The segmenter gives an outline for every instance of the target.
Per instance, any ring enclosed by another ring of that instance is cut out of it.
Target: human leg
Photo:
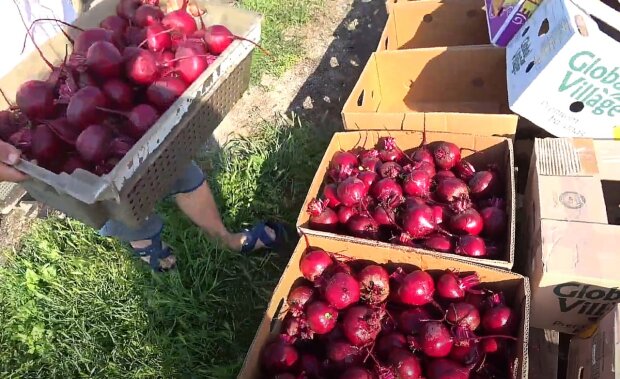
[[[248,250],[253,250],[265,247],[265,243],[260,238],[250,241],[252,237],[248,232],[232,233],[227,229],[222,220],[215,200],[202,171],[193,161],[176,184],[173,193],[177,204],[182,211],[199,227],[211,238],[219,240],[228,248],[235,251],[241,251],[248,242],[255,242]],[[268,226],[264,226],[264,231],[259,230],[257,233],[265,232],[267,237],[263,239],[272,241],[276,239],[276,232]]]

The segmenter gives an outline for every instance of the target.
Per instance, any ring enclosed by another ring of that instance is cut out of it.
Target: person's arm
[[[23,181],[28,178],[26,175],[17,170],[12,167],[14,165],[19,162],[20,156],[20,151],[11,145],[0,140],[0,181],[13,182],[19,182]]]

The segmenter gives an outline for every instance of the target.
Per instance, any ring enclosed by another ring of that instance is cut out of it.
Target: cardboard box
[[[308,236],[300,240],[277,286],[246,357],[244,364],[238,378],[245,379],[255,379],[260,377],[260,353],[262,348],[269,339],[278,334],[283,319],[286,314],[282,307],[291,289],[302,276],[299,269],[299,262],[303,254],[309,246],[316,247],[360,260],[372,261],[381,264],[388,264],[388,268],[400,266],[407,270],[411,270],[415,267],[433,272],[448,269],[455,269],[463,273],[474,271],[478,273],[484,286],[492,290],[500,290],[504,292],[510,305],[517,309],[521,318],[521,323],[518,335],[514,378],[527,378],[528,367],[529,309],[529,284],[528,279],[518,274],[498,269],[462,262],[439,256],[428,256],[415,253],[407,253],[381,246],[359,245],[351,242],[334,240],[317,236]]]
[[[395,4],[389,16],[376,51],[450,46],[490,44],[485,22],[486,14],[479,0],[447,0],[441,1],[437,0],[427,1],[422,0],[418,1]]]
[[[531,18],[534,12],[538,7],[542,0],[485,0],[486,15],[488,28],[488,33],[492,43],[498,46],[506,47],[528,19]]]
[[[510,107],[514,112],[526,118],[557,137],[583,137],[607,139],[620,137],[620,93],[620,61],[618,57],[620,29],[620,13],[597,0],[546,0],[515,38],[510,43],[507,48],[508,88]]]
[[[567,379],[583,379],[587,378],[598,379],[613,379],[618,378],[620,367],[620,308],[616,307],[613,312],[611,312],[601,320],[592,336],[585,338],[578,336],[573,337],[570,342],[569,351],[567,375]]]
[[[345,132],[335,133],[316,172],[297,220],[297,227],[303,234],[325,236],[330,238],[364,244],[376,245],[403,251],[414,251],[423,255],[448,256],[461,260],[507,269],[511,269],[514,262],[515,206],[514,162],[512,141],[506,138],[498,137],[432,132],[427,132],[426,137],[428,143],[442,140],[452,142],[463,148],[462,155],[476,167],[483,167],[492,162],[497,163],[506,182],[505,188],[507,207],[506,211],[509,218],[506,240],[506,246],[499,259],[486,259],[466,257],[450,254],[440,253],[382,242],[310,229],[308,224],[309,215],[306,211],[309,202],[322,194],[323,183],[331,160],[336,151],[349,150],[357,146],[374,147],[381,137],[392,136],[400,148],[405,151],[418,147],[422,141],[422,133],[411,131],[363,131],[361,132]]]
[[[620,141],[560,138],[535,139],[524,206],[526,234],[530,238],[525,259],[525,273],[532,281],[532,325],[539,328],[552,329],[571,334],[578,332],[599,320],[620,302],[620,273],[619,266],[620,232]]]
[[[514,136],[519,118],[510,111],[508,106],[505,73],[505,50],[490,45],[480,46],[470,46],[427,48],[409,50],[385,51],[373,53],[343,108],[342,114],[345,130],[415,130],[440,131],[486,135]]]

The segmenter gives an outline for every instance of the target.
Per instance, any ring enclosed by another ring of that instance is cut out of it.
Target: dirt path
[[[329,132],[341,129],[341,109],[370,55],[377,45],[386,17],[384,0],[372,0],[364,2],[359,0],[326,0],[324,10],[303,29],[306,55],[297,65],[278,78],[268,75],[263,78],[261,85],[252,87],[237,104],[214,133],[214,139],[220,146],[233,135],[245,135],[257,124],[265,120],[271,120],[293,112],[303,120],[312,122]],[[294,30],[290,32],[298,35],[301,31]]]

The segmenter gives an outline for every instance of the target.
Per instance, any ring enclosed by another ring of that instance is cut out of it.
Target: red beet
[[[458,238],[455,250],[455,253],[461,255],[473,257],[484,257],[488,255],[486,249],[485,242],[479,237],[470,235],[466,235]]]
[[[382,335],[378,338],[376,346],[377,351],[382,357],[387,357],[391,351],[397,348],[407,348],[407,340],[404,334],[397,332],[390,332]]]
[[[448,203],[453,201],[460,197],[468,197],[469,191],[466,184],[461,180],[457,178],[445,178],[438,182],[437,185],[435,194],[438,200],[444,202]]]
[[[109,156],[109,145],[112,139],[112,132],[108,127],[98,124],[93,124],[84,129],[78,137],[76,141],[76,149],[82,158],[87,162],[96,163],[103,161]]]
[[[395,213],[393,209],[382,205],[376,205],[370,212],[371,218],[381,226],[393,226],[395,223]]]
[[[420,170],[414,170],[405,175],[403,182],[403,189],[405,194],[411,196],[426,197],[430,194],[431,178],[426,171]]]
[[[439,169],[444,170],[449,170],[453,168],[461,159],[460,150],[458,146],[452,143],[444,141],[440,141],[434,143],[430,146],[433,156],[435,164]]]
[[[494,294],[490,297],[491,307],[484,312],[482,319],[482,327],[486,334],[514,335],[517,324],[517,317],[514,311],[504,304],[503,300],[499,294]]]
[[[332,232],[336,231],[339,221],[338,216],[334,210],[327,207],[323,201],[319,199],[312,199],[308,205],[307,211],[310,215],[309,222],[310,228],[318,230]]]
[[[457,177],[464,181],[468,182],[474,175],[476,171],[472,164],[467,161],[463,160],[461,160],[453,167],[453,171],[455,172]]]
[[[290,313],[294,316],[301,316],[306,304],[314,298],[315,292],[313,288],[308,286],[303,285],[293,289],[289,294],[287,300],[289,307]]]
[[[338,195],[335,190],[339,189],[337,185],[332,183],[333,184],[327,184],[323,189],[323,198],[325,198],[327,205],[331,208],[336,209],[340,204],[340,200],[338,199]]]
[[[460,278],[456,273],[450,270],[446,270],[437,280],[436,285],[437,293],[443,298],[449,300],[459,300],[464,298],[468,290],[480,284],[480,277],[475,273]]]
[[[454,325],[466,327],[471,331],[475,331],[481,323],[480,314],[476,307],[466,302],[458,302],[450,304],[447,308],[446,315],[446,320],[450,323]]]
[[[346,206],[352,206],[358,204],[361,200],[367,193],[364,182],[357,178],[354,177],[350,177],[339,183],[337,189],[337,193],[338,197],[342,203]]]
[[[133,20],[136,11],[141,5],[141,0],[120,0],[116,8],[116,14],[128,20]]]
[[[459,363],[468,365],[476,363],[480,361],[482,354],[481,348],[479,343],[470,343],[467,345],[459,346],[455,345],[452,349],[449,356],[450,359]]]
[[[372,172],[378,173],[382,165],[382,161],[379,158],[375,157],[366,157],[361,160],[361,162],[360,166],[365,170]]]
[[[406,275],[404,273],[401,268],[393,276],[398,284],[396,292],[396,296],[399,301],[404,304],[419,306],[427,304],[433,301],[433,296],[435,289],[433,279],[427,272],[420,270],[416,270]]]
[[[193,17],[185,10],[189,1],[185,0],[181,9],[176,10],[169,13],[164,16],[162,20],[162,24],[167,28],[176,30],[184,35],[190,35],[198,29]]]
[[[463,211],[455,214],[450,218],[449,223],[450,229],[456,234],[463,235],[467,234],[472,235],[478,235],[483,230],[484,224],[483,219],[479,213],[473,208],[468,209]]]
[[[31,80],[23,83],[18,89],[16,95],[16,105],[30,120],[38,120],[49,119],[55,113],[54,100],[54,89],[53,85],[45,81],[35,80]]]
[[[133,50],[129,50],[133,52],[126,61],[125,68],[127,77],[136,84],[148,86],[157,80],[160,74],[155,55],[147,50],[139,49],[139,51]]]
[[[399,315],[398,320],[398,324],[399,328],[403,333],[408,334],[414,335],[418,334],[423,324],[427,321],[431,319],[431,315],[425,308],[419,307],[415,307],[404,311]]]
[[[501,209],[497,207],[492,206],[484,208],[480,211],[480,215],[483,221],[483,226],[482,235],[490,238],[497,239],[504,239],[507,227],[507,219],[506,212]]]
[[[294,368],[299,359],[299,355],[296,349],[291,345],[281,341],[276,341],[269,344],[263,349],[262,358],[262,365],[267,371],[276,373],[285,371]]]
[[[373,184],[373,185],[370,191],[371,196],[372,196],[380,202],[388,206],[393,208],[399,205],[402,201],[402,188],[394,179],[388,178],[384,178]]]
[[[344,368],[362,363],[363,357],[361,350],[358,347],[354,346],[347,342],[343,341],[335,341],[327,344],[327,356],[331,363],[338,368]]]
[[[333,330],[336,325],[338,314],[337,310],[326,303],[321,301],[315,301],[307,305],[306,314],[308,325],[313,332],[317,334],[325,334]]]
[[[427,370],[426,370],[428,379],[469,379],[471,370],[470,368],[462,365],[450,359],[443,358],[441,359],[435,359],[431,361],[427,366]]]
[[[170,35],[167,30],[161,24],[157,23],[153,23],[153,24],[145,28],[146,33],[146,37],[145,41],[147,45],[149,50],[153,52],[160,52],[171,48],[172,42]]]
[[[398,177],[403,171],[403,169],[398,163],[390,161],[382,164],[379,169],[379,173],[382,178],[390,178],[394,179]]]
[[[374,379],[374,376],[367,370],[363,368],[359,367],[351,367],[346,370],[339,378],[340,379]]]
[[[350,167],[357,166],[358,162],[357,157],[352,153],[348,151],[339,151],[334,154],[330,163],[331,168]]]
[[[379,143],[380,147],[378,150],[379,152],[379,157],[383,162],[394,161],[396,162],[401,160],[403,158],[403,154],[401,150],[397,146],[394,137],[386,137]]]
[[[433,155],[429,149],[428,146],[424,145],[417,148],[413,151],[411,155],[411,159],[416,162],[427,162],[433,165],[434,165],[434,159]]]
[[[74,54],[85,56],[87,52],[95,43],[103,41],[105,42],[114,43],[114,35],[112,31],[102,28],[89,28],[78,34],[78,35],[74,42],[73,51]]]
[[[300,359],[300,370],[310,379],[317,379],[321,378],[321,367],[320,363],[318,359],[315,355],[308,353],[302,353]]]
[[[480,171],[475,173],[468,183],[470,188],[471,197],[478,199],[488,198],[499,195],[501,191],[501,182],[498,173],[494,168],[486,171]]]
[[[117,111],[100,107],[97,108],[106,112],[120,115],[126,117],[129,122],[127,125],[126,133],[130,136],[137,139],[141,138],[157,121],[159,118],[159,114],[155,108],[147,104],[138,104],[128,112],[122,111]]]
[[[451,238],[443,234],[435,233],[430,235],[423,240],[423,245],[427,248],[435,251],[442,252],[452,252],[454,249],[454,244]]]
[[[80,133],[80,130],[70,124],[64,116],[60,118],[43,122],[45,124],[55,133],[57,137],[68,145],[75,146],[77,138]]]
[[[112,79],[105,82],[102,87],[103,93],[117,106],[121,109],[127,109],[131,108],[134,103],[134,94],[133,90],[125,81],[118,79]]]
[[[150,103],[154,105],[162,112],[166,111],[185,91],[187,87],[186,83],[181,79],[173,77],[164,77],[157,80],[150,85],[147,90],[147,96]]]
[[[409,351],[402,348],[392,350],[388,357],[388,360],[393,368],[399,379],[422,379],[422,368],[419,359]]]
[[[357,214],[350,217],[346,225],[348,230],[351,235],[357,237],[361,238],[374,239],[374,240],[378,239],[379,228],[379,224],[373,219],[367,216],[361,214]]]
[[[357,176],[357,178],[363,181],[365,185],[366,190],[368,191],[377,180],[379,176],[374,172],[372,171],[362,171],[364,172],[360,172]]]
[[[419,334],[416,339],[416,344],[426,356],[436,358],[446,357],[448,356],[453,345],[453,338],[448,328],[441,322],[430,321],[423,324]]]
[[[347,310],[342,321],[343,331],[348,340],[354,345],[360,347],[368,344],[375,340],[381,329],[381,321],[385,314],[385,312],[381,309],[372,309],[363,305],[359,305],[351,307]]]
[[[146,27],[158,23],[163,19],[164,15],[163,11],[159,7],[147,4],[144,4],[137,8],[134,15],[133,19],[136,25],[142,27]]]
[[[113,78],[120,76],[122,68],[123,58],[119,51],[113,43],[106,41],[97,41],[89,47],[86,57],[86,65],[91,72],[104,79]]]
[[[360,283],[348,273],[336,273],[328,279],[327,283],[324,290],[324,297],[330,305],[339,310],[345,309],[350,305],[356,303],[360,298]]]
[[[383,267],[378,265],[368,265],[361,270],[357,275],[361,290],[361,297],[363,301],[369,304],[378,304],[384,302],[389,295],[389,275]]]
[[[347,207],[343,205],[341,205],[338,209],[338,219],[341,224],[347,224],[347,223],[351,217],[359,213],[356,208],[351,207]]]
[[[103,107],[107,106],[108,100],[102,91],[98,87],[87,86],[76,92],[71,98],[66,111],[67,119],[69,123],[83,130],[90,125],[101,121],[103,117],[103,113],[99,111],[99,107]]]
[[[314,250],[309,252],[308,252],[301,258],[300,263],[300,270],[303,276],[307,279],[313,282],[320,277],[327,268],[331,266],[334,262],[330,255],[326,252],[322,250]]]
[[[71,174],[76,170],[78,169],[87,170],[89,169],[89,165],[80,158],[77,156],[70,156],[65,162],[62,167],[62,172],[67,172],[65,173]]]
[[[47,125],[41,124],[36,127],[32,133],[32,140],[31,153],[33,157],[41,163],[47,165],[58,159],[63,152],[63,143]]]
[[[426,237],[436,229],[435,217],[432,207],[431,209],[428,205],[420,204],[408,206],[402,213],[402,228],[414,239]]]

